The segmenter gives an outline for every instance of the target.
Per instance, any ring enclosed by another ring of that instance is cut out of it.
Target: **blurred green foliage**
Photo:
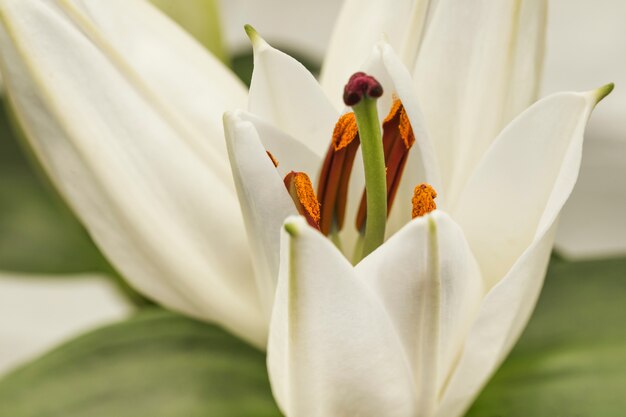
[[[126,322],[104,328],[75,340],[11,375],[0,383],[0,417],[157,417],[161,416],[182,417],[267,417],[280,415],[271,396],[265,365],[264,354],[252,348],[218,328],[159,310],[147,310]]]
[[[468,417],[623,417],[626,412],[626,259],[580,262],[569,262],[553,259],[539,303],[526,331],[510,356],[477,400]]]
[[[95,246],[84,229],[56,194],[43,176],[29,164],[17,137],[11,130],[9,117],[4,100],[0,100],[0,270],[35,273],[69,273],[93,271],[111,272],[111,268]]]

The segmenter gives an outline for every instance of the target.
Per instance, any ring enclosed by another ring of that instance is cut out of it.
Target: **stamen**
[[[279,164],[278,160],[274,157],[272,153],[268,151],[266,151],[267,154],[270,159],[276,168],[278,168]]]
[[[313,189],[313,185],[308,175],[302,172],[296,172],[292,171],[284,177],[284,183],[299,213],[306,218],[307,222],[313,227],[319,230],[320,214],[320,205]]]
[[[415,137],[407,114],[401,101],[396,98],[389,113],[383,123],[383,144],[385,156],[387,193],[387,217],[391,211],[392,207],[408,157],[409,151],[415,142]],[[364,192],[357,216],[356,225],[358,230],[361,230],[366,219],[367,209],[366,194]]]
[[[318,192],[322,208],[321,214],[320,229],[323,234],[328,235],[334,222],[337,231],[342,229],[344,223],[347,198],[348,185],[355,157],[360,143],[356,119],[354,113],[346,113],[339,118],[334,130],[331,144],[328,151],[321,171]]]
[[[434,200],[437,196],[437,193],[431,185],[423,183],[415,187],[412,202],[413,207],[412,212],[412,217],[414,218],[423,216],[435,210],[437,206]]]

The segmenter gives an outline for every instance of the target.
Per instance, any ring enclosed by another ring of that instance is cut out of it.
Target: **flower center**
[[[391,210],[411,148],[415,142],[415,136],[407,113],[400,99],[394,98],[392,106],[382,125],[382,132],[377,112],[376,99],[383,94],[383,89],[376,79],[359,71],[351,77],[344,89],[344,101],[354,111],[342,115],[336,123],[330,144],[321,169],[317,197],[308,174],[293,171],[286,175],[284,182],[298,212],[306,218],[309,224],[328,236],[341,248],[339,232],[344,227],[349,183],[357,151],[361,148],[365,177],[365,187],[356,218],[356,227],[360,234],[354,258],[356,263],[383,243],[387,218]],[[413,198],[413,218],[425,215],[436,209],[436,191],[428,184],[422,183],[415,188]],[[268,150],[268,156],[277,168],[279,163]]]

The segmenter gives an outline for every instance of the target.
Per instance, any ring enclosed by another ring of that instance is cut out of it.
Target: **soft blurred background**
[[[610,407],[591,415],[579,406],[580,416],[622,416],[610,405],[626,407],[626,403],[617,399],[618,388],[626,386],[626,255],[626,29],[626,2],[620,0],[551,0],[543,95],[562,90],[588,90],[614,81],[616,90],[595,110],[587,131],[582,172],[575,191],[562,216],[556,251],[538,311],[514,354],[494,381],[493,393],[481,400],[475,415],[500,415],[502,405],[517,400],[511,393],[535,395],[546,390],[556,396],[551,402],[570,401],[569,394],[599,384],[606,388],[592,401]],[[19,134],[11,128],[11,118],[4,103],[0,101],[0,376],[71,338],[103,324],[118,322],[151,305],[125,286],[45,180],[20,146]],[[249,22],[271,43],[301,59],[311,70],[319,69],[341,0],[224,0],[219,3],[219,20],[213,12],[199,14],[189,10],[207,0],[153,1],[182,24],[237,71],[243,81],[249,81],[252,65],[250,46],[242,27]],[[539,358],[541,350],[567,345],[570,350]],[[536,378],[535,389],[519,384],[525,378]],[[563,386],[557,376],[576,371]],[[517,416],[534,411],[520,407]],[[529,370],[525,377],[516,372],[519,368]],[[165,315],[168,321],[184,320]],[[220,34],[224,45],[220,46],[216,34]]]

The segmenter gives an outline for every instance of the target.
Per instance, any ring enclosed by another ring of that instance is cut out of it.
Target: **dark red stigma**
[[[363,98],[365,96],[376,98],[380,97],[383,93],[383,89],[381,85],[374,77],[370,76],[363,72],[357,72],[351,76],[344,89],[344,93],[343,97],[344,103],[348,106],[353,106],[359,103]]]

